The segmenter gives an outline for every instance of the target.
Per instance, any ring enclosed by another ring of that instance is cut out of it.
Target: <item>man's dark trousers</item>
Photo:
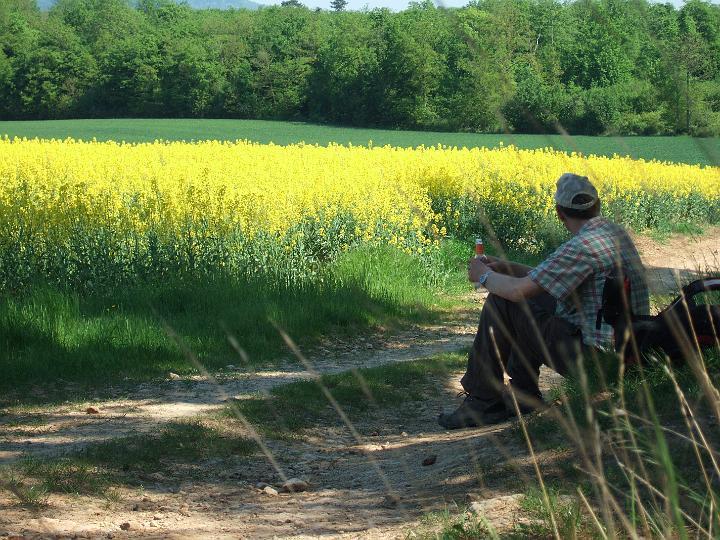
[[[545,363],[563,376],[572,371],[579,353],[588,353],[588,348],[583,345],[580,328],[554,315],[556,300],[546,293],[537,296],[523,303],[515,303],[492,294],[488,296],[482,310],[478,330],[468,360],[467,372],[461,380],[462,387],[472,396],[483,399],[502,399],[503,381],[503,367],[511,379],[511,384],[514,391],[520,390],[519,396],[542,400],[538,384],[540,365]]]

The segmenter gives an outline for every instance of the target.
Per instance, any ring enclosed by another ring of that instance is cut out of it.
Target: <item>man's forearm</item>
[[[510,261],[498,260],[491,262],[488,266],[495,271],[507,275],[515,277],[524,277],[529,273],[532,268],[523,264]]]
[[[519,278],[527,276],[533,267],[525,265],[521,263],[513,262],[512,265],[512,275]]]
[[[532,297],[543,292],[542,288],[527,276],[523,277],[515,277],[501,273],[500,265],[506,261],[489,260],[477,257],[468,260],[468,278],[470,282],[482,284],[489,292],[513,302],[518,302],[524,299]],[[512,268],[512,265],[505,265],[505,268]],[[524,265],[517,265],[523,268]]]
[[[491,293],[513,302],[519,302],[525,299],[530,298],[542,292],[541,287],[527,277],[517,277],[501,274],[493,271],[488,277],[485,283],[485,288]]]

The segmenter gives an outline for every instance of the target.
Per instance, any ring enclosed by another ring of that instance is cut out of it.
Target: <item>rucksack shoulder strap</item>
[[[691,306],[695,305],[694,296],[705,292],[720,291],[720,277],[709,277],[707,278],[697,279],[684,286],[681,290],[681,295],[675,298],[662,312],[663,313],[673,309],[684,301]]]
[[[617,268],[606,277],[603,289],[601,307],[598,312],[596,322],[596,330],[600,329],[603,321],[611,326],[615,327],[621,319],[634,319],[630,302],[630,281],[628,277],[620,268]]]
[[[682,290],[684,295],[687,297],[691,297],[697,294],[704,292],[716,291],[720,290],[720,276],[716,277],[712,277],[696,280],[684,286]]]

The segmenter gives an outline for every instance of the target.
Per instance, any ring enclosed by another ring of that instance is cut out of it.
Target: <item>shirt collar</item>
[[[601,224],[606,219],[602,216],[595,216],[587,221],[578,231],[578,235],[586,231],[586,230],[590,230],[595,228]]]

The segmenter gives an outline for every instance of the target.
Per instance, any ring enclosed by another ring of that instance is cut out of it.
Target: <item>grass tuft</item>
[[[326,387],[353,423],[367,416],[371,411],[383,408],[397,408],[423,400],[427,392],[436,387],[438,379],[448,375],[451,371],[461,369],[467,360],[464,354],[439,354],[432,358],[322,376],[318,381],[301,381],[275,388],[267,395],[239,401],[235,407],[226,409],[225,415],[234,415],[237,411],[265,435],[278,438],[294,438],[303,430],[314,426],[340,423],[337,413],[332,409],[322,390],[322,386]]]
[[[406,538],[428,540],[472,540],[489,538],[490,539],[498,538],[497,534],[485,519],[466,508],[447,508],[443,510],[426,514],[421,519],[420,526],[410,532]]]
[[[33,508],[38,508],[47,505],[49,494],[47,489],[41,484],[29,484],[18,478],[11,470],[11,474],[0,474],[0,488],[4,488],[17,498],[21,505]]]
[[[253,455],[257,449],[256,443],[223,427],[205,421],[175,422],[167,426],[158,435],[140,435],[122,438],[89,446],[81,451],[58,457],[40,458],[30,457],[0,469],[0,479],[5,479],[0,486],[12,493],[23,504],[33,506],[46,504],[48,496],[52,493],[101,496],[110,502],[117,501],[121,496],[114,486],[137,483],[141,484],[149,478],[148,474],[164,473],[163,479],[173,482],[175,474],[182,473],[184,477],[205,474],[197,468],[207,459],[243,458]]]
[[[536,537],[540,538],[553,536],[552,517],[557,525],[558,533],[563,540],[570,540],[589,537],[590,529],[582,512],[580,503],[576,497],[563,494],[557,488],[550,488],[546,491],[547,501],[539,489],[532,487],[525,494],[521,500],[521,508],[532,521],[528,524],[522,524],[518,525],[515,532],[525,537]]]

